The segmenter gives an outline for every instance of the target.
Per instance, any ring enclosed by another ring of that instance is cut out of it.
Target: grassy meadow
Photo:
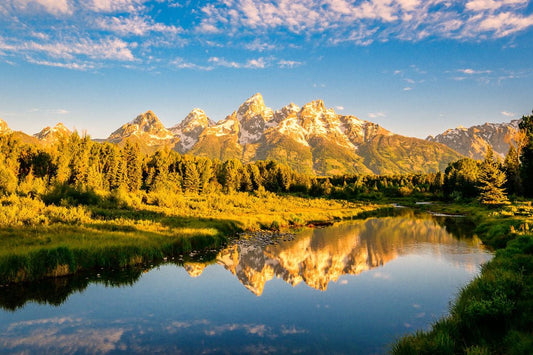
[[[265,191],[253,194],[240,192],[208,194],[134,193],[120,191],[105,195],[93,194],[84,198],[95,200],[90,204],[75,204],[73,200],[64,199],[61,204],[45,204],[41,199],[11,195],[0,200],[0,283],[18,282],[71,274],[81,270],[99,268],[122,267],[156,260],[193,250],[209,249],[219,246],[238,231],[265,229],[280,229],[355,217],[359,214],[377,209],[379,205],[322,199],[309,199],[291,196],[281,196]]]
[[[423,206],[440,212],[467,214],[475,218],[477,225],[476,232],[485,244],[495,250],[495,257],[488,263],[483,266],[481,274],[469,284],[462,289],[458,297],[451,306],[449,316],[436,322],[430,330],[403,337],[393,346],[392,353],[397,354],[530,354],[533,348],[533,209],[531,201],[521,201],[501,209],[486,209],[476,205],[461,206],[457,205],[441,205]]]

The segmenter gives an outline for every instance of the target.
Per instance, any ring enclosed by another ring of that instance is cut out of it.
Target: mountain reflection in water
[[[242,238],[218,252],[211,251],[207,254],[191,253],[170,262],[184,268],[192,279],[200,277],[207,266],[216,262],[234,275],[248,289],[257,296],[262,295],[267,282],[275,278],[281,279],[294,287],[302,282],[317,290],[326,291],[330,282],[335,282],[343,275],[354,275],[381,266],[398,257],[412,253],[431,253],[449,259],[453,263],[460,263],[463,268],[473,270],[487,259],[485,255],[467,251],[481,248],[481,241],[471,234],[468,220],[455,218],[437,218],[426,214],[416,215],[412,210],[402,210],[399,216],[371,218],[340,223],[331,227],[301,230],[290,240],[281,238],[272,240],[271,244],[253,239]],[[82,274],[61,278],[43,280],[36,282],[11,285],[0,292],[0,308],[13,311],[23,307],[29,301],[56,306],[63,304],[72,293],[84,291],[92,283],[113,287],[130,286],[136,283],[144,272],[151,270],[155,266],[140,266],[116,271],[102,270],[97,273]]]
[[[475,277],[481,264],[492,256],[480,247],[478,239],[471,234],[472,226],[465,218],[436,218],[403,210],[400,215],[345,222],[324,228],[302,230],[294,235],[269,238],[263,233],[242,237],[223,249],[204,252],[195,251],[169,259],[166,263],[112,271],[100,270],[68,277],[0,287],[0,353],[107,353],[183,353],[190,354],[221,353],[328,353],[351,354],[385,353],[395,338],[404,334],[427,328],[433,321],[445,315],[450,301],[459,289]]]
[[[459,253],[464,254],[465,245],[479,250],[481,243],[476,236],[462,240],[456,238],[432,218],[388,217],[384,218],[373,218],[336,225],[335,228],[311,229],[301,231],[293,241],[280,241],[274,245],[263,246],[253,241],[241,241],[221,251],[217,257],[217,261],[238,278],[243,285],[259,297],[263,292],[266,282],[276,277],[281,279],[294,286],[303,282],[314,289],[325,291],[331,281],[336,282],[340,276],[348,274],[353,275],[381,266],[399,256],[408,254],[414,251],[426,253],[431,252],[438,255],[440,250],[446,249],[445,257]],[[455,259],[469,269],[473,269],[483,261],[478,254],[466,254]]]

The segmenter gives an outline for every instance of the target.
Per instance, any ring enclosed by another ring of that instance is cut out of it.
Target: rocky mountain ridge
[[[459,154],[442,145],[418,139],[396,135],[375,123],[363,120],[351,115],[342,115],[325,106],[323,100],[315,100],[300,107],[291,103],[280,109],[275,111],[265,105],[263,97],[258,93],[248,99],[235,111],[223,119],[215,123],[199,108],[192,110],[182,122],[167,130],[150,110],[111,134],[107,141],[120,144],[128,139],[135,139],[147,151],[159,149],[163,145],[180,152],[224,160],[231,159],[238,159],[244,162],[269,159],[280,161],[301,172],[322,175],[347,174],[384,174],[437,171],[443,169],[449,162],[460,158]],[[399,145],[394,148],[390,146],[384,147],[387,152],[385,156],[380,155],[380,145],[392,143]],[[413,154],[401,146],[416,146],[417,150]]]
[[[510,143],[514,141],[514,137],[519,130],[518,125],[521,120],[514,120],[507,123],[486,123],[482,125],[477,125],[467,128],[461,126],[453,129],[449,129],[441,134],[434,136],[428,136],[425,140],[441,143],[468,157],[475,159],[482,159],[486,156],[487,147],[490,146],[496,154],[503,158],[507,153],[510,147]]]
[[[0,119],[0,135],[8,134],[12,132],[8,125],[7,124],[4,120]]]
[[[40,132],[33,135],[34,137],[38,139],[45,144],[53,144],[58,140],[70,136],[73,132],[68,129],[63,123],[59,123],[52,127],[47,127],[43,128]]]
[[[292,102],[276,111],[266,106],[259,92],[248,99],[229,115],[215,123],[199,108],[193,109],[183,121],[169,128],[165,127],[153,111],[146,111],[113,132],[106,140],[94,140],[100,142],[106,141],[115,144],[123,144],[127,141],[139,145],[143,152],[150,153],[166,148],[189,154],[224,160],[237,159],[245,163],[260,160],[274,160],[286,164],[296,171],[324,176],[347,174],[390,174],[434,172],[445,169],[448,163],[463,157],[443,144],[394,134],[374,122],[362,120],[352,115],[337,114],[333,109],[327,108],[322,100],[312,101],[300,107]],[[62,123],[52,128],[48,127],[32,137],[17,131],[23,141],[38,144],[49,145],[71,133]]]

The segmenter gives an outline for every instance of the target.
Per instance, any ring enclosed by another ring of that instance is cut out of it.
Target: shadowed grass
[[[399,340],[392,348],[393,354],[533,354],[533,235],[529,226],[533,225],[533,210],[530,203],[514,205],[500,211],[479,209],[477,213],[478,225],[476,232],[485,243],[497,250],[494,258],[482,268],[481,274],[462,290],[458,298],[451,308],[450,315],[434,324],[431,330],[407,336]]]
[[[311,221],[318,222],[337,220],[354,217],[363,212],[375,210],[381,206],[320,199],[308,199],[293,197],[282,197],[267,192],[259,196],[243,193],[236,193],[228,195],[183,195],[165,196],[173,200],[172,206],[145,203],[132,205],[122,204],[113,205],[108,202],[102,205],[69,207],[65,206],[46,205],[39,200],[12,196],[0,201],[4,207],[0,211],[0,283],[30,281],[42,278],[62,276],[89,269],[123,267],[157,260],[189,251],[215,248],[225,243],[228,237],[239,231],[263,229],[278,229],[304,225]]]

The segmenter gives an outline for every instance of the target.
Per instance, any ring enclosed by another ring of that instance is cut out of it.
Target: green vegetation
[[[528,182],[523,184],[525,196],[533,197],[533,185],[530,181],[533,181],[533,111],[532,114],[527,116],[523,116],[519,125],[522,140],[521,141],[521,146],[519,143],[519,150],[518,155],[520,156],[521,170],[520,168],[521,175],[522,182]]]
[[[530,228],[533,222],[533,208],[530,201],[514,204],[498,211],[491,209],[482,209],[478,206],[465,208],[456,205],[455,210],[465,212],[474,210],[478,225],[475,231],[485,244],[497,249],[494,259],[485,265],[479,277],[463,289],[451,309],[449,316],[435,323],[431,330],[404,337],[395,344],[392,353],[400,354],[530,354],[533,348],[533,232]]]
[[[457,203],[446,207],[435,203],[434,208],[472,215],[478,220],[477,233],[487,245],[497,249],[496,256],[483,270],[479,278],[465,288],[447,318],[436,323],[432,330],[404,338],[394,346],[395,353],[528,353],[532,348],[533,286],[533,207],[523,198],[531,196],[533,156],[533,117],[526,116],[520,125],[520,138],[502,163],[489,152],[483,162],[464,158],[449,164],[444,172],[421,174],[386,175],[343,175],[321,178],[298,173],[285,164],[272,161],[262,161],[246,164],[237,159],[219,160],[182,154],[166,149],[143,155],[138,145],[128,141],[121,145],[96,143],[75,133],[46,147],[20,142],[14,134],[0,136],[0,284],[65,275],[96,268],[116,268],[152,262],[194,250],[209,250],[226,242],[229,235],[242,230],[276,229],[348,218],[379,209],[383,205],[349,202],[356,200],[387,202],[398,200],[410,205],[423,198]],[[329,151],[328,159],[315,163],[335,171],[338,151]],[[410,160],[409,147],[402,145],[406,156],[395,161],[399,168],[423,162]],[[432,153],[428,152],[426,164],[433,165]]]
[[[214,248],[226,242],[228,236],[240,230],[273,229],[307,224],[312,221],[340,220],[377,207],[372,205],[363,206],[352,203],[318,199],[311,200],[295,197],[281,197],[265,191],[261,195],[236,192],[226,194],[208,194],[134,193],[118,190],[104,198],[93,193],[63,188],[61,194],[54,190],[42,198],[53,201],[55,194],[62,196],[61,205],[46,204],[40,199],[13,195],[0,199],[0,283],[15,282],[69,274],[82,270],[98,268],[121,267],[157,260],[193,250]],[[81,201],[95,204],[80,205]]]
[[[126,266],[163,258],[194,249],[211,248],[224,243],[227,237],[237,231],[265,228],[279,228],[305,224],[310,221],[321,221],[351,217],[362,211],[377,207],[319,199],[309,200],[292,196],[280,197],[269,191],[287,191],[311,185],[311,179],[295,173],[287,167],[273,162],[262,162],[251,165],[242,165],[239,160],[218,161],[182,155],[172,151],[160,151],[143,157],[137,146],[127,142],[121,147],[109,144],[98,144],[74,134],[66,140],[47,148],[23,145],[11,136],[0,137],[0,194],[0,283],[32,280],[49,276],[60,276],[87,269]]]

